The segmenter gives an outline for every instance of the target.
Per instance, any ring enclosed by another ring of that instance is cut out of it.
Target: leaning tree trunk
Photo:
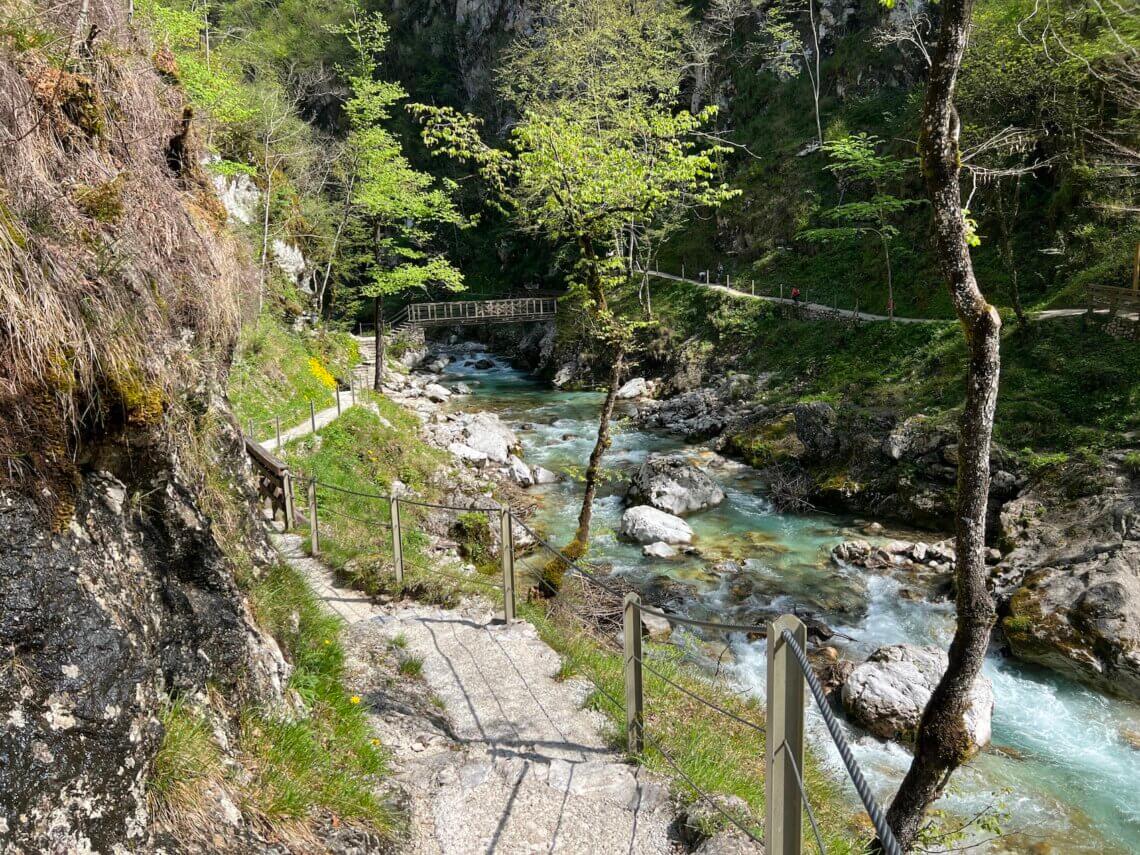
[[[623,367],[624,349],[616,323],[610,313],[602,281],[601,262],[596,253],[592,239],[587,235],[579,237],[579,247],[582,254],[588,295],[593,304],[591,311],[601,329],[600,339],[613,345],[614,349],[611,365],[608,390],[600,411],[598,435],[587,465],[583,499],[574,538],[564,552],[572,559],[580,557],[588,551],[590,526],[592,519],[592,506],[596,493],[602,458],[611,443],[610,432],[610,422]]]
[[[942,0],[940,33],[923,107],[919,143],[922,166],[933,208],[935,251],[968,345],[968,369],[964,409],[960,424],[956,538],[957,621],[947,669],[928,702],[919,727],[913,760],[886,817],[904,850],[915,843],[926,808],[938,797],[953,771],[969,756],[969,738],[963,721],[972,687],[980,671],[996,615],[986,584],[985,525],[990,478],[989,455],[998,390],[1000,318],[995,308],[987,303],[978,286],[970,259],[959,185],[960,158],[958,145],[959,121],[953,102],[956,78],[967,43],[972,0]]]
[[[592,517],[592,506],[596,495],[598,478],[600,474],[602,457],[611,444],[610,423],[623,368],[624,352],[619,349],[612,362],[609,380],[609,387],[600,412],[597,440],[590,456],[585,474],[585,489],[574,538],[566,551],[572,559],[585,555],[588,548],[588,540]]]

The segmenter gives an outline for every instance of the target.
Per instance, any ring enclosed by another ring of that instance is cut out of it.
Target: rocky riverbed
[[[756,414],[715,402],[716,389],[684,400],[706,400],[688,418],[678,402],[655,402],[637,396],[664,390],[648,380],[620,404],[619,426],[598,503],[594,557],[630,578],[667,580],[674,608],[731,619],[756,620],[793,608],[814,611],[832,640],[817,636],[820,668],[829,668],[837,699],[853,721],[857,748],[885,795],[905,767],[910,720],[939,671],[933,649],[944,651],[952,621],[952,548],[949,542],[847,516],[790,515],[777,511],[765,471],[739,465],[714,450],[740,454],[739,443],[709,422],[694,433],[663,430],[707,416],[737,426]],[[1127,607],[1135,523],[1135,484],[1119,475],[1098,493],[1100,513],[1089,513],[1090,497],[1067,499],[1073,519],[1066,526],[1054,512],[1060,502],[1020,474],[998,453],[997,489],[1014,491],[998,518],[1001,533],[989,556],[1010,642],[998,636],[986,673],[995,702],[988,722],[985,684],[981,685],[973,729],[981,746],[991,730],[993,742],[958,776],[963,791],[948,797],[952,810],[968,811],[1003,782],[1014,787],[1019,820],[1048,824],[1052,838],[1076,846],[1063,851],[1123,851],[1140,842],[1140,817],[1129,799],[1111,794],[1140,771],[1140,757],[1128,736],[1140,726],[1135,705],[1115,703],[1048,673],[1013,664],[1011,653],[1033,660],[1032,644],[1018,647],[1015,631],[1040,622],[1017,620],[1029,608],[1051,608],[1058,625],[1096,633],[1098,664],[1066,656],[1060,671],[1095,685],[1087,672],[1117,675],[1132,667]],[[527,485],[541,468],[549,481],[527,489],[539,503],[537,520],[553,538],[564,537],[579,489],[574,483],[591,445],[597,394],[554,390],[527,380],[476,344],[429,356],[430,372],[417,371],[393,382],[392,394],[423,415],[426,434],[477,472]],[[891,426],[853,442],[840,410],[812,405],[771,416],[767,445],[791,452],[779,462],[805,470],[846,453],[850,461],[876,454],[883,469],[908,470],[923,489],[895,495],[896,504],[933,489],[927,508],[946,501],[944,482],[954,454],[952,434],[921,422]],[[743,639],[733,644],[738,677],[744,685],[762,686],[762,645]],[[631,511],[666,522],[680,537],[636,536],[624,519]],[[1055,596],[1042,604],[1025,594],[1041,574],[1060,574],[1076,587],[1045,585]],[[1091,548],[1041,550],[1037,545],[1076,535]],[[685,438],[708,430],[715,435],[702,449]],[[917,516],[890,512],[900,505],[886,503],[883,523]],[[1074,801],[1074,780],[1084,780],[1087,797]],[[1082,843],[1074,830],[1092,827],[1094,834]],[[874,734],[899,737],[895,749]],[[891,695],[898,685],[907,688],[905,700]]]

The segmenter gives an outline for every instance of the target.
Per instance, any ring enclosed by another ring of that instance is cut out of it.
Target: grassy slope
[[[229,746],[238,764],[231,764],[213,738],[213,728],[202,710],[178,699],[162,715],[165,733],[149,785],[149,800],[158,814],[193,838],[204,831],[199,821],[202,796],[213,784],[230,793],[244,815],[260,828],[301,848],[313,843],[313,835],[333,821],[352,824],[392,842],[398,835],[404,818],[384,794],[387,754],[371,733],[363,710],[343,687],[344,651],[339,640],[341,621],[326,612],[301,575],[283,563],[260,569],[251,562],[248,537],[255,525],[238,485],[214,462],[208,435],[191,463],[205,475],[201,506],[211,521],[212,532],[234,568],[235,580],[246,595],[257,623],[275,639],[292,668],[287,689],[302,698],[305,708],[291,711],[246,705],[237,710],[240,724],[237,740]]]
[[[765,399],[775,403],[820,399],[868,408],[888,407],[905,413],[945,414],[961,405],[965,347],[957,324],[906,325],[864,324],[856,326],[794,319],[761,302],[676,283],[654,283],[653,306],[660,323],[679,341],[696,334],[714,345],[719,363],[747,371],[770,371],[776,374]],[[1035,323],[1024,331],[1007,322],[1002,345],[1003,369],[996,430],[998,439],[1011,448],[1044,451],[1118,445],[1120,432],[1140,429],[1140,347],[1083,327],[1080,318]]]
[[[302,337],[289,331],[266,313],[256,325],[245,328],[239,343],[238,353],[229,377],[228,395],[234,412],[244,428],[252,419],[257,436],[265,436],[272,432],[275,416],[280,416],[283,428],[293,426],[308,417],[310,401],[319,409],[335,405],[333,390],[337,381],[347,386],[352,367],[360,361],[356,341],[346,333],[324,333]]]
[[[325,482],[357,492],[386,495],[396,478],[413,487],[421,498],[438,498],[433,475],[447,463],[444,455],[418,438],[418,419],[386,399],[368,394],[380,411],[378,415],[363,407],[354,408],[318,432],[319,442],[306,436],[287,445],[286,457],[297,470]],[[319,494],[322,557],[362,590],[453,605],[462,593],[481,593],[494,598],[498,596],[478,574],[464,581],[433,572],[434,560],[427,554],[420,510],[401,505],[406,569],[403,589],[396,585],[393,568],[387,503],[326,489]],[[743,798],[758,818],[764,816],[763,739],[742,725],[708,715],[706,710],[652,676],[647,678],[648,721],[654,735],[687,774],[709,792]],[[616,698],[622,696],[620,654],[538,604],[521,604],[522,612],[567,662],[563,674],[586,673]],[[812,764],[807,774],[812,806],[825,831],[831,852],[857,851],[854,841],[862,832],[854,811]],[[761,722],[764,717],[759,705],[734,693],[728,685],[709,681],[679,660],[676,648],[661,646],[654,650],[667,658],[655,664],[671,679],[714,699],[718,704]],[[623,714],[598,694],[591,701],[614,722],[614,747],[622,745]],[[660,753],[650,748],[642,759],[647,765],[677,779],[680,791],[692,797]],[[461,541],[461,545],[470,551],[475,544]]]

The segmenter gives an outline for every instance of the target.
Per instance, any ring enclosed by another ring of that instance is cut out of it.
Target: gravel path
[[[327,604],[350,624],[348,642],[368,646],[377,634],[388,640],[403,636],[405,654],[422,660],[424,681],[447,712],[437,716],[409,715],[374,708],[375,724],[385,744],[393,751],[397,777],[410,794],[411,838],[401,851],[422,855],[485,853],[672,853],[680,851],[668,832],[674,817],[666,783],[623,761],[606,745],[604,717],[582,707],[589,688],[582,680],[554,681],[560,657],[540,640],[533,626],[521,621],[508,626],[493,622],[493,606],[482,598],[468,599],[455,611],[407,603],[375,607],[360,593],[336,587],[324,565],[304,555],[297,535],[277,535],[274,541],[285,558],[304,573]]]

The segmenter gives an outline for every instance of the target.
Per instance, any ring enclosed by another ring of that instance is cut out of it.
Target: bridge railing
[[[406,322],[415,325],[443,325],[462,322],[491,322],[507,320],[524,320],[554,317],[557,309],[557,302],[554,298],[526,297],[497,300],[420,303],[409,304]]]

